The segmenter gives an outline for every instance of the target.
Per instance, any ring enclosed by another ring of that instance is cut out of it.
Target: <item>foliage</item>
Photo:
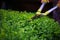
[[[1,21],[0,31],[1,29],[0,34],[0,40],[60,40],[60,25],[56,22],[54,22],[54,20],[46,16],[33,20],[29,22],[28,23],[28,19],[30,19],[33,15],[34,17],[34,13],[28,12],[24,11],[26,12],[13,11],[9,10],[0,10],[0,14],[2,15],[1,18],[2,16]]]

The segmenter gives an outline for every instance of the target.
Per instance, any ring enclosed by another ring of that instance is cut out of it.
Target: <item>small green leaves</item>
[[[54,22],[54,20],[46,16],[44,16],[37,19],[31,20],[29,23],[28,20],[29,19],[34,16],[34,13],[31,13],[31,12],[26,12],[26,11],[25,12],[19,12],[19,11],[11,11],[11,10],[0,10],[0,12],[2,12],[0,13],[2,16],[1,17],[4,17],[1,19],[1,24],[3,25],[0,28],[1,32],[0,32],[0,37],[1,39],[0,40],[51,40],[54,39],[54,36],[56,36],[55,38],[58,40],[58,38],[60,34],[60,25],[57,22]],[[2,14],[1,13],[2,13]],[[56,34],[56,35],[55,35]]]

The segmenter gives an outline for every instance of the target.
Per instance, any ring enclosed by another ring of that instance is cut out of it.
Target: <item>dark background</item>
[[[41,5],[41,1],[39,0],[1,0],[0,3],[0,8],[7,9],[17,10],[22,11],[26,11],[24,10],[29,11],[33,11],[31,12],[36,11],[37,11],[37,10],[40,6]],[[47,3],[49,4],[46,4],[43,10],[43,12],[44,12],[51,8],[52,7],[52,3]],[[50,5],[51,5],[51,6],[50,7]]]

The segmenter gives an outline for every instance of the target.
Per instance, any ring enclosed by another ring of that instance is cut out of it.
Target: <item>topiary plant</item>
[[[60,33],[60,25],[52,19],[46,16],[41,17],[37,19],[33,20],[29,22],[28,23],[28,19],[30,19],[33,15],[34,17],[34,13],[28,12],[21,12],[17,11],[5,10],[0,10],[0,14],[2,15],[1,18],[2,16],[0,30],[1,30],[0,33],[0,40],[60,40],[60,35],[59,37]]]

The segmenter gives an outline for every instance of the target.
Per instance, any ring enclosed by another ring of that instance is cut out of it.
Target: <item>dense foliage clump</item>
[[[34,13],[28,12],[21,12],[17,11],[5,10],[0,10],[0,15],[1,13],[0,18],[1,21],[0,22],[1,27],[0,25],[0,40],[60,40],[60,25],[56,22],[54,22],[54,20],[46,16],[41,17],[37,19],[33,20],[29,22],[28,23],[28,19],[30,19],[33,15],[34,17]]]

